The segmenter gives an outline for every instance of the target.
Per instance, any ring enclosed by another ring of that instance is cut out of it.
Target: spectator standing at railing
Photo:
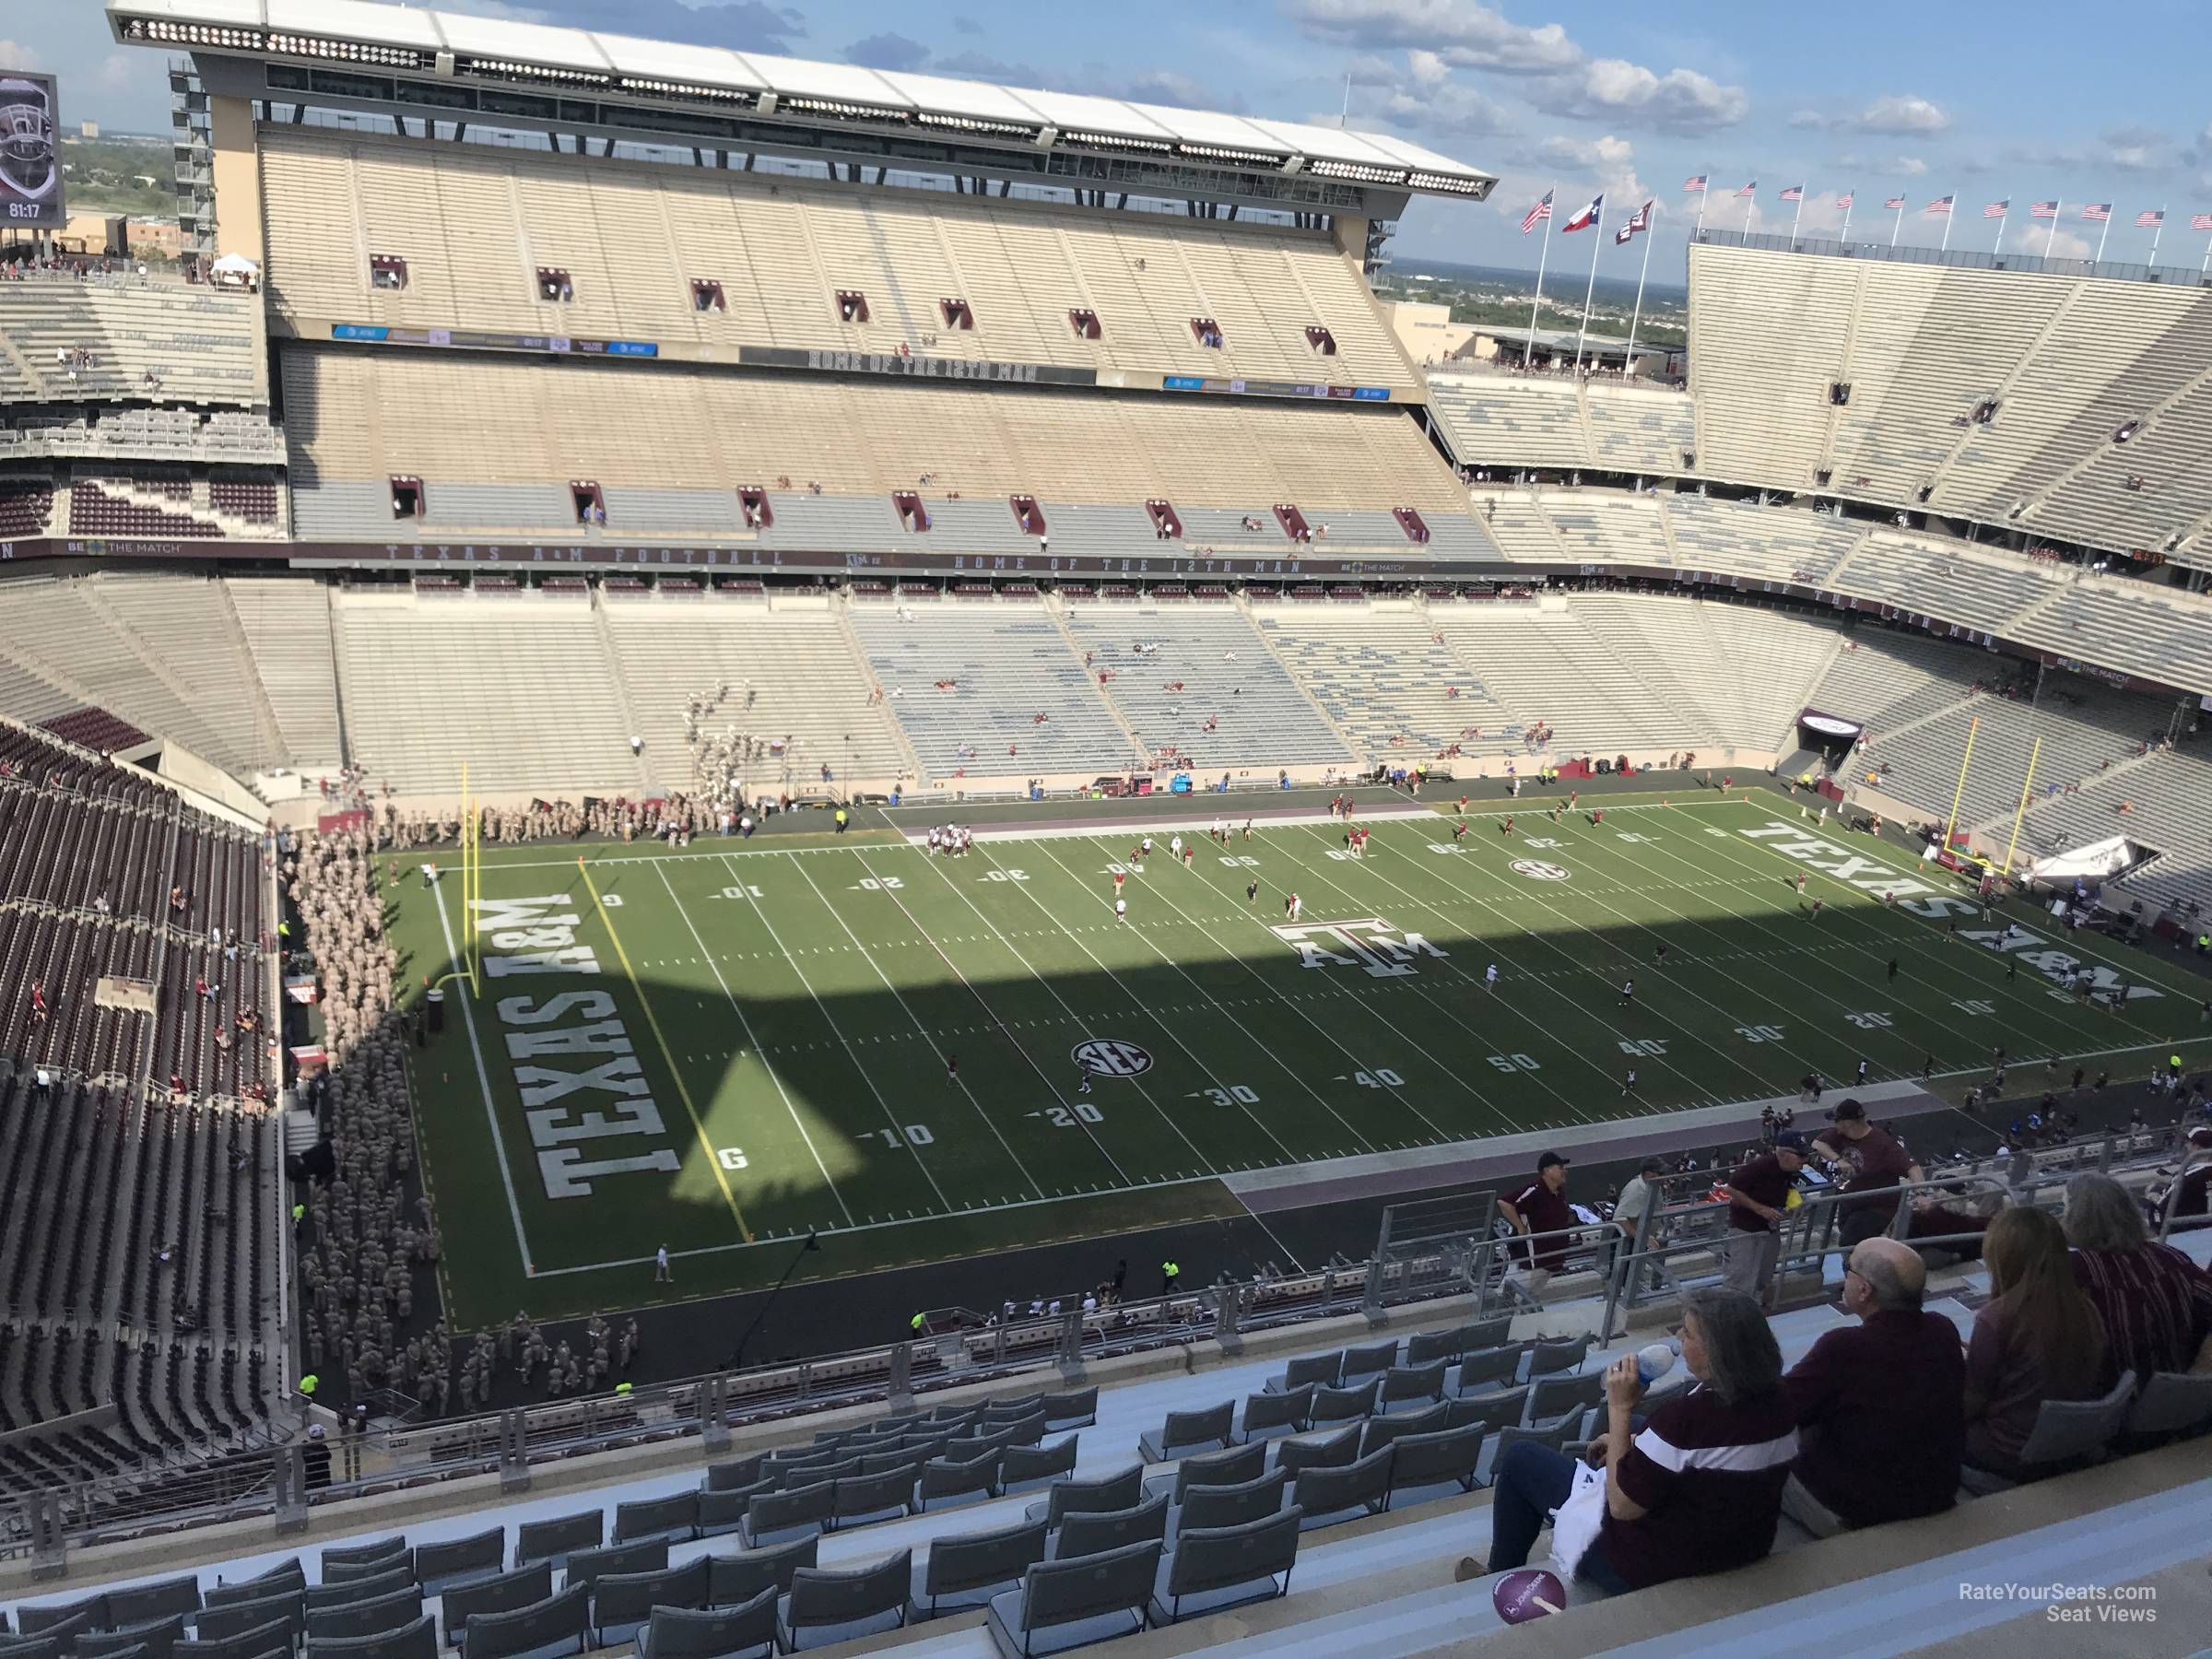
[[[1538,1157],[1535,1179],[1509,1196],[1497,1200],[1498,1210],[1508,1225],[1529,1242],[1512,1247],[1510,1259],[1517,1264],[1508,1277],[1533,1298],[1540,1298],[1552,1277],[1563,1267],[1569,1249],[1569,1234],[1579,1223],[1564,1194],[1569,1159],[1554,1150]],[[1544,1235],[1540,1242],[1530,1235]]]
[[[1868,1194],[1866,1199],[1839,1206],[1839,1223],[1841,1241],[1846,1247],[1885,1231],[1895,1215],[1894,1200],[1880,1195],[1891,1194],[1901,1182],[1918,1182],[1924,1179],[1924,1171],[1895,1137],[1869,1122],[1863,1103],[1847,1097],[1830,1112],[1831,1127],[1816,1137],[1810,1150],[1831,1162],[1845,1194]]]
[[[1851,1252],[1841,1295],[1842,1307],[1860,1322],[1824,1333],[1782,1383],[1800,1435],[1800,1450],[1783,1497],[1783,1512],[1817,1535],[1941,1512],[1954,1503],[1964,1442],[1964,1359],[1956,1329],[1945,1317],[1923,1310],[1925,1265],[1908,1245],[1888,1238],[1869,1238]]]
[[[1771,1149],[1747,1159],[1737,1167],[1726,1188],[1729,1232],[1724,1251],[1724,1284],[1731,1289],[1762,1300],[1777,1262],[1781,1240],[1778,1226],[1783,1217],[1794,1178],[1804,1162],[1805,1137],[1794,1130],[1781,1129],[1773,1134]]]

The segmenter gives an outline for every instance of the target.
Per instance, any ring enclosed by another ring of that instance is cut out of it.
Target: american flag
[[[2032,203],[2030,209],[2030,217],[2037,218],[2056,218],[2060,204],[2054,200]]]
[[[2136,228],[2158,228],[2162,226],[2165,215],[2163,209],[2143,210],[2139,213],[2135,222]]]
[[[2092,222],[2104,222],[2110,219],[2112,204],[2089,204],[2084,207],[2081,217],[2084,221]]]
[[[2009,211],[2009,198],[2000,201],[1985,204],[1983,214],[1985,218],[2006,218]]]
[[[1836,206],[1839,209],[1848,210],[1853,206],[1854,192],[1847,192],[1837,197]]]
[[[1805,185],[1799,184],[1784,188],[1781,191],[1779,200],[1783,202],[1801,202],[1804,198]]]
[[[1950,194],[1929,202],[1924,211],[1929,214],[1950,215],[1956,198]]]
[[[2192,230],[2212,231],[2212,214],[2201,213],[2193,216],[2191,222]]]
[[[1906,206],[1906,198],[1900,194],[1885,198],[1884,206],[1886,210],[1900,210]]]
[[[1708,183],[1708,175],[1694,175],[1685,179],[1682,189],[1685,193],[1695,194],[1705,193]]]
[[[1540,222],[1549,219],[1552,216],[1553,193],[1547,191],[1544,197],[1532,207],[1524,218],[1521,226],[1522,234],[1527,234]]]
[[[1755,195],[1758,186],[1755,179],[1737,190],[1735,194],[1735,197],[1740,198]]]

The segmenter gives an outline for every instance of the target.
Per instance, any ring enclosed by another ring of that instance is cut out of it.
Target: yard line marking
[[[526,1277],[535,1277],[538,1272],[533,1262],[509,1164],[472,1011],[474,998],[467,987],[466,975],[456,975],[453,981],[480,1087],[482,1099],[520,1254]],[[446,912],[443,885],[433,884],[437,912],[451,963],[465,959],[455,944]],[[418,1155],[418,1169],[425,1168]]]
[[[1221,1080],[1213,1065],[1202,1058],[1193,1050],[1181,1035],[1173,1030],[1160,1018],[1157,1011],[1151,1014],[1150,1018],[1194,1063],[1201,1074],[1206,1077],[1211,1085],[1218,1088],[1221,1087]],[[1145,1006],[1142,999],[1134,993],[1129,992],[1120,976],[1088,947],[1077,940],[1077,945],[1091,961],[1106,973],[1107,977],[1128,994],[1133,1005],[1141,1009]],[[1240,1108],[1266,1138],[1276,1145],[1287,1159],[1294,1156],[1291,1150],[1250,1108],[1240,1103]],[[1050,859],[1074,881],[1080,888],[1084,888],[1081,877],[1048,849],[1041,849]],[[1015,884],[1039,911],[1050,917],[1052,913],[1036,898],[1026,884]],[[1160,951],[1157,944],[1147,938],[1142,941],[1164,960],[1173,961]],[[1109,902],[1101,897],[1085,889],[1085,899],[1102,904]],[[1249,1038],[1251,1034],[1245,1029],[1233,1016],[1227,1016],[1233,1024]],[[1061,931],[1073,938],[1074,931],[1062,926]],[[1326,1103],[1316,1093],[1313,1098],[1327,1110]],[[986,858],[993,857],[987,846],[983,851]],[[1192,980],[1192,984],[1203,992],[1204,988]],[[1183,977],[1188,981],[1190,977],[1186,972]],[[1332,1110],[1331,1116],[1337,1115]],[[1340,1116],[1338,1122],[1345,1123]],[[1262,1047],[1265,1053],[1265,1045],[1257,1045]],[[1351,1127],[1346,1124],[1347,1130]]]
[[[794,865],[825,908],[830,912],[850,938],[854,938],[855,944],[876,975],[891,994],[939,1062],[944,1062],[945,1054],[912,1011],[896,984],[884,972],[865,946],[860,946],[850,926],[806,872],[805,865],[794,858]],[[1015,1166],[1034,1194],[1042,1192],[1040,1184],[975,1097],[972,1090],[965,1079],[959,1079],[959,1086],[986,1126],[999,1142]],[[871,1075],[868,1078],[870,1089],[876,1093],[879,1102],[883,1102],[883,1098]],[[887,1117],[890,1116],[890,1110],[885,1101],[884,1106]],[[939,1197],[943,1201],[944,1195],[940,1189]],[[759,910],[758,902],[754,901],[755,910]],[[774,937],[774,930],[771,924],[771,932]],[[767,921],[764,912],[761,920]],[[916,1148],[916,1156],[919,1160],[919,1152]]]
[[[933,856],[925,851],[922,860],[935,876],[938,880],[960,899],[961,905],[966,905],[978,922],[988,927],[1001,945],[1005,945],[1009,951],[1013,951],[1013,959],[1021,964],[1024,969],[1029,969],[1029,975],[1039,984],[1044,985],[1044,990],[1068,1017],[1068,1019],[1078,1019],[1083,1017],[1078,1015],[1068,1005],[1068,1000],[1060,994],[1060,987],[1051,982],[1051,978],[1043,973],[1039,973],[1027,956],[1022,956],[1022,952],[1016,948],[1016,945],[1005,935],[995,923],[987,916],[978,903],[967,895],[967,890],[944,872],[947,860],[940,853]],[[1131,1077],[1127,1080],[1137,1086],[1137,1091],[1144,1099],[1144,1104],[1150,1107],[1159,1117],[1159,1122],[1174,1131],[1174,1139],[1179,1139],[1190,1155],[1205,1168],[1207,1174],[1219,1174],[1213,1160],[1194,1145],[1188,1135],[1183,1135],[1183,1128],[1168,1112],[1152,1095],[1152,1090],[1148,1088],[1136,1077]],[[1056,1086],[1053,1086],[1053,1100],[1057,1100],[1063,1107],[1069,1103]],[[1036,1069],[1041,1077],[1044,1077],[1044,1071],[1031,1056],[1028,1063]],[[975,994],[975,1000],[982,1003],[982,994]],[[1029,1052],[1025,1048],[1021,1054],[1029,1058]],[[1046,1086],[1051,1086],[1051,1079],[1046,1077]],[[1104,1153],[1104,1144],[1100,1144],[1100,1150]],[[1088,1124],[1084,1124],[1084,1130],[1088,1130]],[[962,982],[967,979],[967,975],[962,975]],[[1124,1182],[1129,1178],[1124,1173]],[[1119,1171],[1119,1163],[1115,1163],[1115,1167]],[[1077,1122],[1083,1122],[1078,1116]],[[1093,1134],[1093,1141],[1098,1138]],[[1144,1006],[1140,1001],[1138,1006]],[[950,957],[946,960],[951,960]]]
[[[1231,959],[1237,962],[1254,980],[1272,992],[1275,988],[1248,959],[1227,945],[1202,922],[1193,917],[1169,895],[1170,884],[1162,883],[1146,889],[1156,893],[1186,922],[1196,927]],[[1439,1072],[1442,1077],[1464,1082],[1451,1067],[1443,1065],[1377,1009],[1370,1009],[1375,1018]],[[1305,1017],[1309,1024],[1350,1061],[1356,1070],[1366,1070],[1371,1063],[1363,1061],[1310,1014]],[[1418,1107],[1413,1099],[1411,1090],[1401,1091],[1392,1090],[1392,1095],[1432,1131],[1440,1141],[1452,1138]],[[1358,1003],[1362,1000],[1347,987],[1331,983],[1324,986],[1324,990]],[[1257,916],[1247,914],[1245,918],[1260,928],[1279,945],[1280,941],[1269,924]],[[1210,877],[1201,877],[1209,892],[1213,890]],[[1484,1099],[1470,1087],[1468,1090],[1479,1100]],[[1101,840],[1093,844],[1107,846]]]
[[[949,1202],[922,1157],[920,1148],[900,1133],[900,1125],[876,1085],[872,1076],[853,1052],[854,1045],[837,1025],[828,1007],[794,959],[789,966],[815,1003],[830,1028],[846,1050],[848,1055],[877,1100],[892,1130],[895,1143],[903,1145],[937,1196],[940,1205],[948,1214],[951,1209]],[[789,961],[792,953],[784,946],[778,932],[757,900],[747,894],[740,901],[749,904],[770,934],[771,940]],[[663,865],[658,870],[665,886],[669,882]],[[744,884],[738,882],[736,891],[744,894]],[[725,865],[735,874],[734,868]],[[674,897],[672,885],[669,889]],[[679,911],[683,908],[678,900]]]
[[[1037,1074],[1057,1105],[1067,1109],[1069,1103],[1060,1088],[1044,1071],[1041,1065],[1012,1034],[1012,1028],[997,1015],[981,991],[905,906],[896,888],[882,886],[879,881],[877,890],[893,901],[918,935],[927,941],[971,994],[994,1026],[1006,1034],[1008,1041]],[[1071,1111],[1069,1114],[1077,1125],[1125,1185],[1131,1181],[1128,1173],[1092,1131],[1090,1125]],[[1018,951],[1002,937],[1001,942],[1048,991],[1070,1018],[1079,1018],[1048,981],[1037,975]],[[866,875],[875,879],[875,874],[860,849],[856,847],[850,850]],[[940,879],[958,892],[958,888],[943,876],[942,870],[936,870]],[[975,912],[979,919],[982,919],[980,912]]]
[[[853,1220],[852,1213],[830,1174],[812,1138],[779,1076],[766,1057],[767,1052],[758,1041],[744,1009],[729,987],[719,968],[710,960],[709,967],[739,1021],[747,1047],[760,1051],[762,1067],[769,1077],[824,1181],[849,1223]],[[734,1194],[722,1171],[719,1158],[712,1145],[703,1124],[679,1076],[677,1079],[679,1093],[692,1117],[700,1143],[715,1171],[718,1182],[735,1214],[736,1206]],[[663,865],[656,865],[655,869],[687,929],[704,951],[705,947],[686,908],[675,892]],[[647,1004],[648,1018],[658,1039],[660,1030]],[[641,986],[640,994],[641,1001],[644,994]],[[617,940],[618,954],[622,948]],[[745,1226],[740,1216],[740,1227]]]
[[[697,1138],[735,1224],[748,1242],[753,1237],[722,1170],[718,1155],[712,1145],[650,1002],[615,928],[609,912],[602,900],[582,855],[575,864],[600,919],[613,943],[687,1111],[693,1123]]]

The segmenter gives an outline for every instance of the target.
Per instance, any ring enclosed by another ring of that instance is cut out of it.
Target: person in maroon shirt
[[[1964,1356],[1957,1330],[1948,1320],[1921,1309],[1926,1269],[1916,1253],[1897,1239],[1868,1238],[1852,1249],[1841,1303],[1860,1323],[1824,1333],[1782,1382],[1800,1438],[1799,1453],[1783,1497],[1784,1512],[1818,1535],[1947,1511],[1955,1501],[1964,1442]]]
[[[1784,1129],[1774,1134],[1772,1150],[1748,1158],[1739,1166],[1727,1185],[1729,1235],[1724,1247],[1724,1282],[1727,1288],[1762,1300],[1774,1269],[1781,1241],[1777,1226],[1783,1215],[1794,1179],[1803,1164],[1805,1140],[1800,1133]]]
[[[1836,1165],[1836,1174],[1844,1193],[1877,1194],[1859,1203],[1845,1202],[1838,1206],[1841,1242],[1847,1247],[1886,1231],[1895,1215],[1894,1200],[1878,1197],[1904,1182],[1919,1182],[1924,1177],[1921,1168],[1891,1135],[1869,1123],[1863,1103],[1847,1097],[1830,1113],[1831,1126],[1814,1140],[1811,1150]]]
[[[1511,1247],[1511,1259],[1520,1265],[1511,1277],[1533,1297],[1539,1297],[1554,1274],[1564,1266],[1570,1241],[1568,1231],[1580,1225],[1564,1195],[1569,1159],[1554,1150],[1538,1157],[1535,1180],[1496,1203],[1499,1212],[1519,1236],[1547,1235]]]
[[[2212,1372],[2212,1276],[2178,1250],[2149,1240],[2136,1196],[2110,1175],[2085,1171],[2067,1180],[2063,1218],[2076,1280],[2096,1309],[2106,1340],[2101,1386],[2110,1388],[2123,1371],[2134,1371],[2138,1389],[2158,1372]]]

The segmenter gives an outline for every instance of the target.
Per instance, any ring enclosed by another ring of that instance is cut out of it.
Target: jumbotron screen
[[[58,105],[55,79],[51,76],[11,70],[0,71],[0,233],[16,229],[58,229],[65,223],[62,168],[57,147]]]

